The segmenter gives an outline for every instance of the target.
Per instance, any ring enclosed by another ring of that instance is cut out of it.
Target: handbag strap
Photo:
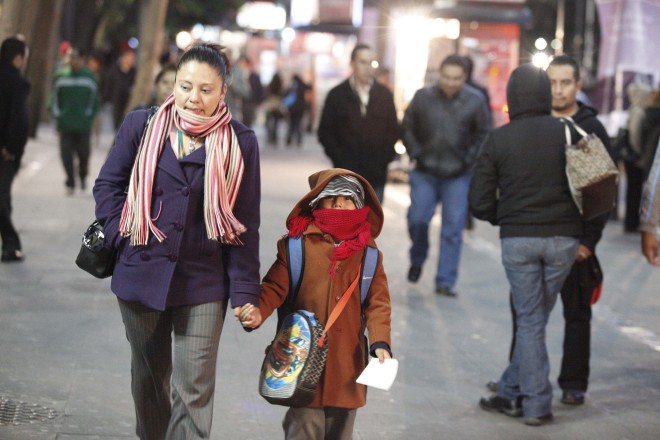
[[[564,123],[565,128],[566,142],[567,145],[572,145],[571,136],[570,130],[567,121],[571,124],[576,131],[583,137],[587,137],[588,136],[587,132],[580,127],[570,116],[566,116],[559,119]]]
[[[357,276],[351,284],[344,293],[336,306],[331,313],[325,326],[324,330],[318,343],[318,347],[323,347],[326,334],[330,328],[334,323],[343,310],[347,303],[351,295],[358,283],[360,277],[360,273],[358,272]]]

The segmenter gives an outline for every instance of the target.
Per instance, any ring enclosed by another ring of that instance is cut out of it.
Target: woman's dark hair
[[[190,47],[181,57],[177,65],[177,72],[181,67],[181,66],[191,61],[196,61],[201,63],[205,63],[217,69],[224,82],[227,83],[230,78],[231,67],[229,59],[224,51],[224,47],[218,44],[206,42],[202,43],[197,43]]]

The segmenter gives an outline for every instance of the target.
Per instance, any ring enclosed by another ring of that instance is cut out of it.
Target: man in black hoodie
[[[562,362],[558,382],[563,391],[561,401],[566,404],[579,405],[584,403],[584,396],[587,390],[589,373],[590,343],[591,299],[594,286],[584,280],[590,280],[590,268],[597,267],[595,249],[607,221],[608,214],[583,222],[583,232],[572,269],[561,291],[565,324]],[[577,100],[577,95],[581,87],[579,64],[572,58],[566,55],[561,55],[554,58],[547,69],[547,74],[550,80],[552,93],[552,115],[556,117],[570,117],[588,133],[595,133],[600,139],[610,152],[610,138],[601,122],[596,118],[597,110]]]
[[[507,97],[511,122],[490,132],[484,143],[476,160],[469,192],[469,202],[474,216],[500,226],[502,261],[510,286],[511,298],[517,321],[516,342],[509,365],[501,375],[496,396],[481,399],[480,406],[484,409],[518,417],[523,415],[526,424],[537,426],[552,420],[552,387],[549,377],[549,363],[545,339],[545,327],[560,290],[571,269],[577,251],[582,228],[579,212],[571,196],[565,172],[565,144],[564,125],[550,114],[552,98],[549,79],[544,71],[527,64],[517,68],[510,77],[507,89]]]
[[[24,41],[13,37],[3,40],[0,50],[0,235],[2,239],[1,262],[18,262],[24,259],[18,234],[11,221],[11,186],[14,178],[19,169],[21,160],[28,137],[28,122],[27,97],[31,86],[22,76],[22,72],[26,66],[29,53]]]

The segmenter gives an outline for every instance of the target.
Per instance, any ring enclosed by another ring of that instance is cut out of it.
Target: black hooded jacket
[[[551,93],[550,84],[545,72],[527,63],[513,71],[507,87],[507,98],[511,122],[490,132],[483,144],[475,164],[469,195],[470,206],[475,217],[500,226],[500,237],[521,237],[580,236],[582,228],[579,212],[572,199],[565,173],[565,135],[563,123],[551,116]]]
[[[18,69],[11,64],[5,61],[0,61],[0,147],[6,147],[8,152],[16,157],[16,164],[17,168],[28,139],[28,118],[27,99],[30,89],[30,84],[21,75]]]

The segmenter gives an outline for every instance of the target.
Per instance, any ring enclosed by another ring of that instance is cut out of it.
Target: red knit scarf
[[[367,220],[367,216],[370,211],[369,206],[354,210],[326,209],[315,209],[310,216],[303,214],[292,219],[288,224],[289,231],[288,235],[292,237],[298,237],[305,231],[310,224],[314,224],[323,232],[329,234],[337,241],[342,241],[334,249],[330,274],[331,278],[335,276],[335,266],[338,260],[344,260],[360,250],[365,248],[371,237],[371,226]]]

